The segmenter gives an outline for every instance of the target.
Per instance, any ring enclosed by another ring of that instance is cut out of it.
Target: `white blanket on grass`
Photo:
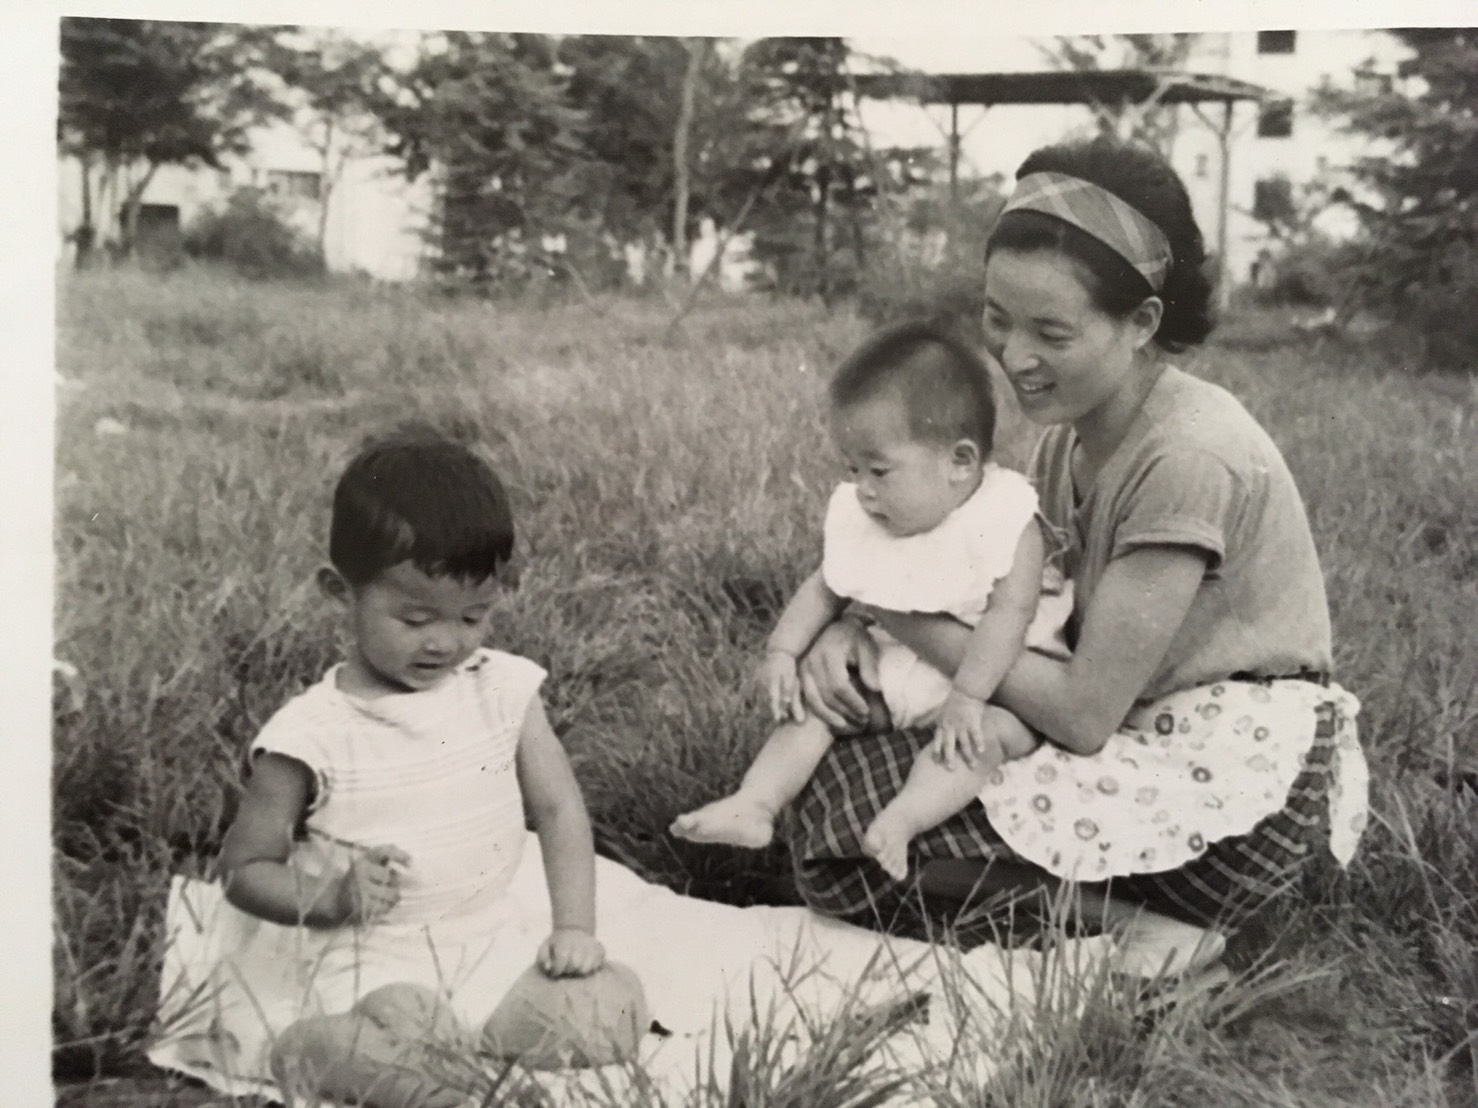
[[[942,946],[881,936],[795,907],[734,907],[687,897],[650,883],[615,862],[597,858],[596,879],[600,937],[610,957],[633,967],[643,984],[654,1020],[672,1034],[647,1036],[636,1066],[533,1075],[563,1104],[620,1104],[638,1069],[668,1104],[680,1105],[728,1086],[732,1057],[744,1038],[773,1046],[789,1064],[804,1058],[810,1042],[841,1020],[918,1001],[927,1014],[887,1036],[861,1068],[912,1075],[914,1085],[899,1090],[887,1103],[902,1105],[930,1103],[926,1090],[948,1068],[953,1081],[985,1082],[1013,1044],[1029,1044],[1034,1026],[1068,1013],[1106,969],[1110,948],[1103,938],[1060,943],[1049,953],[984,946],[964,955]],[[169,937],[161,980],[160,1033],[147,1053],[154,1065],[191,1075],[228,1094],[282,1098],[268,1074],[223,1072],[185,1012],[219,962],[210,946],[211,912],[228,911],[218,885],[176,877],[172,885],[166,923]],[[528,967],[551,926],[537,837],[530,835],[509,899],[520,907],[495,946],[509,984]]]

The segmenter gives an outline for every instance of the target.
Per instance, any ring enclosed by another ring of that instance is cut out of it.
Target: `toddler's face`
[[[972,477],[980,471],[980,461],[960,462],[952,446],[920,441],[912,435],[901,398],[882,394],[832,411],[832,437],[845,460],[863,510],[889,532],[900,537],[930,531],[964,500],[973,487]]]
[[[463,581],[451,576],[429,576],[408,560],[391,567],[369,583],[353,589],[349,601],[349,616],[356,646],[356,661],[363,677],[396,691],[418,691],[430,688],[461,665],[483,642],[493,599],[499,585],[493,577],[480,582]]]

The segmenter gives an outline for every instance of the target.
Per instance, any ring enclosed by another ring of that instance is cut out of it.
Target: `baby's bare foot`
[[[897,881],[905,881],[908,873],[907,853],[909,844],[915,835],[914,829],[901,814],[884,809],[866,831],[862,843],[864,851],[876,860],[886,873]]]
[[[774,812],[762,804],[740,794],[734,794],[677,817],[669,828],[672,835],[694,842],[727,844],[753,849],[762,849],[772,841],[774,832]]]

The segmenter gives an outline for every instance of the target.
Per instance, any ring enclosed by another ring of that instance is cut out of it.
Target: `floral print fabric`
[[[1229,680],[1174,693],[1135,709],[1099,753],[1080,757],[1047,743],[1026,757],[1000,766],[979,795],[992,826],[1018,855],[1058,876],[1075,881],[1099,881],[1113,876],[1169,871],[1203,855],[1211,842],[1250,831],[1261,819],[1281,809],[1313,746],[1318,708],[1333,702],[1336,720],[1334,766],[1329,796],[1330,850],[1341,864],[1348,864],[1367,819],[1368,772],[1356,736],[1357,700],[1344,690],[1300,680],[1261,682]]]

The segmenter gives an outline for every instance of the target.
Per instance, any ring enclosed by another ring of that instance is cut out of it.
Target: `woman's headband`
[[[1145,278],[1155,293],[1161,289],[1171,266],[1172,252],[1167,238],[1156,224],[1113,193],[1085,180],[1054,172],[1036,172],[1020,178],[1002,214],[1017,210],[1036,211],[1073,225],[1109,247]]]

